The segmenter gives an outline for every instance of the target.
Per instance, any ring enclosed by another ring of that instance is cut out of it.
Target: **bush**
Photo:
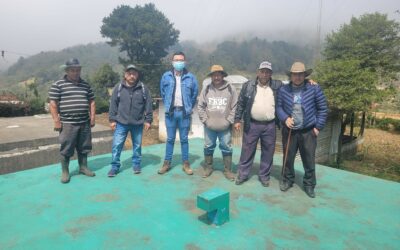
[[[28,105],[24,103],[25,104],[18,103],[20,104],[4,103],[0,103],[0,117],[8,117],[23,116],[27,115],[29,110],[29,106]]]
[[[101,98],[97,98],[96,96],[95,100],[96,106],[96,114],[100,114],[106,112],[110,111],[109,110],[109,101],[107,99]]]
[[[375,118],[375,125],[374,127],[387,131],[392,129],[397,132],[400,132],[400,120],[398,120],[390,118],[385,118],[381,119]]]
[[[387,130],[385,131],[389,130],[390,126],[390,122],[389,118],[386,118],[382,119],[376,119],[376,123],[375,127],[380,128],[378,129]]]
[[[45,102],[43,99],[39,98],[35,98],[28,100],[28,107],[29,105],[28,115],[41,114],[45,113],[45,107],[44,109]]]

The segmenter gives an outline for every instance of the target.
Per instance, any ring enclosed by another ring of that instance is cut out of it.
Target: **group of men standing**
[[[318,84],[306,79],[312,70],[306,70],[303,63],[295,62],[289,72],[290,82],[286,86],[280,81],[272,79],[272,64],[266,60],[258,66],[256,79],[246,82],[238,95],[234,87],[224,79],[228,75],[221,65],[213,65],[208,75],[211,79],[211,84],[202,87],[197,106],[198,84],[195,76],[186,69],[185,53],[179,52],[172,55],[172,69],[164,73],[160,82],[160,92],[165,108],[165,122],[167,137],[164,161],[157,173],[166,174],[171,168],[176,133],[178,129],[181,148],[183,171],[189,175],[193,174],[189,159],[189,144],[188,137],[193,109],[197,108],[200,120],[204,125],[204,161],[202,177],[206,178],[213,173],[213,156],[218,140],[223,160],[223,173],[226,178],[239,186],[249,179],[257,147],[258,140],[261,145],[261,157],[258,178],[263,186],[269,186],[276,138],[276,126],[282,129],[282,139],[284,150],[283,176],[279,186],[282,191],[286,191],[293,186],[295,174],[294,167],[294,158],[299,149],[305,172],[303,182],[304,190],[308,196],[315,198],[314,188],[316,184],[315,171],[315,152],[318,133],[324,127],[328,111],[325,97]],[[62,176],[61,183],[69,183],[69,159],[77,148],[80,172],[88,176],[95,176],[87,167],[87,154],[91,149],[90,128],[94,126],[95,109],[94,96],[90,86],[80,78],[81,67],[77,59],[71,59],[64,64],[66,74],[63,79],[53,84],[49,92],[51,109],[55,130],[60,131]],[[150,128],[152,121],[152,100],[149,90],[141,80],[141,71],[133,64],[125,66],[124,79],[115,86],[111,98],[109,116],[110,126],[114,132],[111,167],[108,176],[113,177],[118,174],[120,166],[120,155],[127,136],[130,131],[133,145],[132,167],[135,174],[141,174],[141,152],[142,132]],[[232,131],[241,129],[243,120],[242,148],[236,177],[232,170]]]

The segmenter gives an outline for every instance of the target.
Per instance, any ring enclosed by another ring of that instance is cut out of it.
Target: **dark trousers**
[[[238,178],[243,179],[247,179],[249,176],[256,152],[257,145],[259,138],[261,142],[261,156],[260,165],[259,178],[263,180],[269,180],[270,176],[271,169],[273,162],[273,157],[275,149],[276,134],[274,121],[268,122],[260,122],[250,121],[250,126],[248,131],[243,134],[240,162],[238,166]]]
[[[67,157],[73,157],[75,148],[78,154],[88,154],[92,149],[92,144],[91,127],[89,122],[85,122],[87,123],[76,124],[62,123],[62,129],[59,136],[59,141],[61,145],[60,150],[60,155]]]
[[[298,130],[291,130],[291,137],[288,150],[287,156],[285,155],[283,156],[287,158],[284,173],[283,180],[293,184],[295,177],[294,162],[297,151],[299,149],[305,173],[303,180],[303,185],[315,187],[316,183],[315,168],[315,154],[317,142],[317,138],[314,133],[312,128],[308,129]],[[282,142],[284,154],[285,154],[286,147],[288,141],[289,129],[285,126],[283,126],[282,131]]]

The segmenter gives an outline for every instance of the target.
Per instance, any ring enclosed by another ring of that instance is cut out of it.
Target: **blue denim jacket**
[[[181,86],[182,98],[185,115],[190,115],[195,105],[198,93],[198,84],[195,76],[191,73],[185,69],[182,73],[181,80]],[[175,86],[176,82],[173,70],[164,73],[161,79],[160,84],[160,94],[163,100],[164,105],[165,109],[165,113],[171,113],[173,109],[173,99],[175,90]]]

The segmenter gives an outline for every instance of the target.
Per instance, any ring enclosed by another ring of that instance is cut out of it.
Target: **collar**
[[[180,76],[181,76],[182,79],[188,72],[186,68],[184,68]],[[171,75],[175,77],[176,75],[175,74],[175,70],[173,69],[170,70]]]
[[[83,81],[83,79],[81,78],[79,78],[78,82],[75,82],[71,81],[68,79],[66,73],[63,78],[64,78],[65,81],[73,83],[82,83]]]
[[[259,82],[258,76],[255,81],[253,83],[254,86],[256,86],[260,83]],[[272,82],[272,78],[270,78],[267,84],[267,86],[271,87]]]
[[[305,79],[303,83],[304,84],[303,89],[306,90],[307,89],[309,84],[307,79]],[[293,89],[293,82],[291,81],[290,80],[289,84],[288,84],[291,91],[292,93]]]

